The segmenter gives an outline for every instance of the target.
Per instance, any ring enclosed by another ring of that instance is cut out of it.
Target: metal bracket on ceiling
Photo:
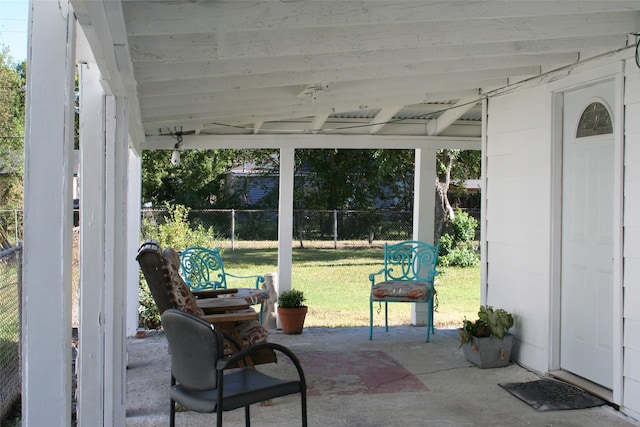
[[[323,91],[328,90],[328,84],[315,84],[311,85],[308,85],[302,92],[297,95],[298,98],[310,98],[313,102],[317,99],[319,93]]]

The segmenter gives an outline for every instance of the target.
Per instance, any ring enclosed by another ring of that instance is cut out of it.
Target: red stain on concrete
[[[425,392],[429,389],[418,379],[393,358],[381,351],[366,352],[362,351],[350,352],[325,351],[321,352],[296,352],[303,366],[308,385],[308,394],[314,396],[331,394],[337,395],[397,393],[402,392]]]

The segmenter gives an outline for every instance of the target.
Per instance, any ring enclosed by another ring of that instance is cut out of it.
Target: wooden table
[[[197,302],[198,307],[202,309],[206,314],[226,313],[230,311],[239,311],[248,309],[250,305],[244,299],[236,298],[205,298],[203,299],[198,299]]]

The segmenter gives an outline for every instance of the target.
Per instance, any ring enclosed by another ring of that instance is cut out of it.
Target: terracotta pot
[[[308,308],[307,306],[302,306],[297,308],[286,308],[278,307],[278,312],[283,334],[301,334]]]

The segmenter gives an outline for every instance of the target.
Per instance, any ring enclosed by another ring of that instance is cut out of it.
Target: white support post
[[[104,214],[105,170],[105,95],[99,80],[101,75],[95,63],[80,66],[80,201],[80,252],[82,256],[80,260],[79,313],[78,408],[78,421],[80,425],[103,425],[104,413],[104,383],[103,372],[105,347],[104,338],[104,292],[105,268],[103,256],[105,243]]]
[[[26,113],[24,189],[24,234],[22,332],[22,425],[64,427],[71,425],[71,306],[72,284],[73,169],[75,42],[75,20],[71,6],[66,2],[30,1]]]
[[[435,193],[436,167],[436,149],[432,148],[415,149],[415,167],[414,200],[413,222],[414,226],[413,233],[414,239],[433,244],[434,237],[435,217]],[[411,323],[414,325],[426,325],[428,312],[425,304],[411,304]]]
[[[292,289],[292,245],[293,211],[294,173],[295,166],[294,163],[294,156],[295,150],[292,148],[281,148],[280,153],[279,201],[279,209],[278,232],[279,241],[278,254],[278,282],[276,288],[278,295],[282,292]]]
[[[104,426],[124,425],[126,417],[126,314],[125,310],[126,304],[127,253],[126,248],[127,240],[127,220],[128,206],[127,202],[129,146],[128,141],[128,118],[125,106],[126,102],[125,97],[106,96],[106,174],[105,257],[104,261],[106,273],[105,278],[105,360],[104,375],[105,407]]]
[[[130,210],[127,225],[127,242],[126,246],[128,254],[127,258],[130,262],[128,263],[127,284],[127,336],[134,336],[137,331],[139,318],[138,315],[138,306],[139,304],[138,293],[140,283],[139,278],[139,265],[135,260],[140,242],[140,236],[141,220],[140,216],[141,198],[141,155],[131,149],[129,150],[128,195],[128,206]]]
[[[487,135],[488,113],[488,97],[482,100],[482,139],[481,174],[481,186],[482,190],[481,203],[480,239],[481,275],[480,305],[487,305],[488,289],[488,261],[487,224],[487,203],[488,189],[487,168],[488,139]]]
[[[125,424],[126,314],[127,250],[122,250],[128,243],[127,223],[128,167],[129,154],[124,99],[105,95],[99,82],[100,74],[95,64],[83,64],[81,68],[81,188],[81,244],[80,331],[80,338],[78,420],[81,425],[121,425]]]

